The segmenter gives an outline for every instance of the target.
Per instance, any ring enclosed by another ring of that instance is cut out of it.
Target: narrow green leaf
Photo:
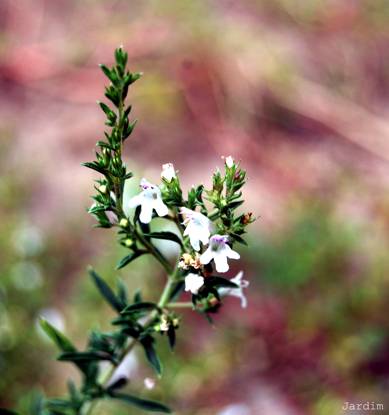
[[[238,285],[237,285],[229,280],[222,277],[212,276],[205,278],[204,282],[207,287],[215,287],[213,288],[220,287],[239,288]]]
[[[146,411],[166,413],[172,413],[172,411],[166,406],[158,402],[150,400],[139,398],[135,396],[121,393],[114,392],[110,392],[109,395],[113,398],[118,399],[125,402],[129,404],[137,407]]]
[[[104,280],[91,268],[88,271],[90,275],[94,281],[98,289],[101,294],[105,299],[112,307],[115,310],[119,312],[124,308],[125,304],[116,296],[112,290]]]
[[[76,350],[75,346],[74,346],[68,338],[57,329],[51,325],[48,321],[42,318],[40,318],[40,325],[41,327],[51,340],[56,344],[59,349],[65,352],[75,352]]]
[[[245,202],[242,200],[238,201],[235,201],[228,204],[227,207],[232,210],[233,210],[242,205]]]
[[[19,415],[16,412],[3,408],[0,408],[0,415]]]
[[[99,105],[102,110],[110,120],[116,120],[117,117],[114,111],[111,110],[105,103],[101,102],[99,102]]]
[[[159,358],[154,347],[154,341],[153,337],[149,336],[146,336],[140,340],[141,344],[143,345],[146,357],[150,364],[154,369],[157,373],[157,374],[161,376],[162,372],[162,366]]]
[[[176,340],[176,336],[175,329],[171,324],[168,329],[167,334],[169,340],[169,344],[172,351],[173,350],[175,346]]]
[[[147,311],[156,310],[160,311],[160,310],[157,304],[150,302],[139,302],[128,306],[123,310],[121,312],[122,315],[126,315],[131,314],[135,312]]]
[[[52,399],[46,400],[45,405],[48,410],[51,411],[62,413],[66,413],[67,414],[69,410],[74,408],[74,404],[64,399],[56,398]]]
[[[42,415],[44,410],[44,397],[41,392],[37,391],[34,391],[31,397],[31,400],[29,406],[29,415]]]
[[[140,250],[135,252],[134,252],[126,256],[120,260],[116,267],[117,271],[118,270],[124,267],[139,257],[147,252],[148,251]]]
[[[239,235],[238,235],[235,233],[229,235],[235,240],[235,241],[244,245],[247,246],[247,242]]]
[[[181,246],[182,248],[183,244],[179,236],[172,232],[166,231],[162,231],[164,232],[153,232],[146,235],[145,236],[156,239],[169,240],[175,242]]]
[[[95,162],[84,162],[86,163],[81,163],[82,166],[89,168],[98,172],[104,175],[106,174],[106,170],[102,167],[100,166]]]
[[[121,377],[118,379],[107,388],[107,391],[108,393],[115,390],[122,388],[127,385],[128,381],[129,380],[125,377]]]
[[[106,360],[111,361],[113,360],[112,356],[108,353],[100,351],[94,351],[96,352],[89,351],[91,352],[67,352],[60,355],[57,359],[57,360],[61,361],[82,362],[86,362]]]

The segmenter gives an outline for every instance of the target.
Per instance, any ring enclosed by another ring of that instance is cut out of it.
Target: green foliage
[[[121,393],[111,392],[108,394],[113,398],[118,399],[129,404],[144,410],[148,411],[166,413],[172,413],[170,409],[161,403],[150,400],[141,399],[132,395],[125,394]]]
[[[117,228],[119,243],[129,252],[117,263],[117,269],[124,268],[143,255],[151,255],[167,272],[167,282],[158,302],[144,301],[140,292],[136,292],[131,303],[124,284],[120,282],[114,291],[94,269],[89,268],[89,274],[100,294],[117,315],[111,320],[112,328],[110,332],[91,331],[85,350],[79,350],[57,329],[42,319],[41,327],[60,350],[59,361],[73,364],[81,373],[81,383],[68,382],[68,394],[64,397],[49,399],[42,396],[34,403],[33,415],[90,415],[99,400],[107,398],[119,400],[146,411],[171,413],[170,409],[163,404],[122,392],[128,385],[127,379],[123,378],[110,382],[114,371],[137,343],[143,348],[146,360],[158,376],[162,375],[163,367],[157,352],[157,334],[165,335],[171,349],[175,348],[180,319],[172,310],[184,289],[188,271],[206,277],[203,285],[196,295],[192,295],[193,309],[209,318],[209,313],[216,312],[221,304],[220,289],[240,289],[237,285],[225,278],[211,275],[214,266],[200,264],[192,241],[185,232],[184,219],[181,208],[193,209],[200,208],[202,221],[213,222],[213,228],[223,235],[231,246],[235,241],[245,243],[241,236],[247,225],[252,222],[251,214],[236,215],[236,209],[243,203],[240,190],[245,182],[245,172],[231,159],[225,166],[225,173],[214,172],[212,190],[206,190],[203,185],[192,188],[188,193],[188,199],[184,199],[179,179],[175,173],[173,165],[169,164],[170,174],[162,179],[160,188],[147,182],[144,189],[153,189],[149,202],[160,198],[159,202],[166,208],[166,218],[177,226],[178,234],[170,231],[151,231],[149,223],[142,218],[141,206],[136,207],[133,217],[127,217],[123,208],[124,185],[133,175],[122,160],[122,145],[132,133],[137,121],[129,119],[132,107],[125,103],[129,88],[142,75],[126,70],[128,55],[120,48],[115,50],[115,63],[111,68],[101,64],[101,69],[110,82],[104,91],[109,103],[98,102],[106,117],[107,131],[103,132],[105,139],[97,141],[96,160],[83,164],[103,176],[96,180],[94,202],[88,211],[96,218],[98,228]],[[173,242],[180,247],[180,255],[174,267],[154,244],[156,240]],[[112,368],[106,373],[100,373],[100,361],[108,361]],[[208,211],[203,199],[203,193],[212,205],[212,213]]]
[[[47,321],[45,319],[41,318],[40,323],[41,326],[44,331],[48,336],[57,346],[61,351],[66,352],[74,352],[77,350],[76,349],[70,341],[58,330],[54,327]]]

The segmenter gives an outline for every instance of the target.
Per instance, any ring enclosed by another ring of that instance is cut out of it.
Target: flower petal
[[[134,196],[129,200],[128,205],[130,208],[134,208],[142,204],[143,198],[142,194],[139,194]]]
[[[140,216],[139,218],[142,223],[147,224],[152,220],[152,214],[153,208],[152,204],[148,201],[144,201],[142,204]]]
[[[212,260],[214,256],[214,252],[212,251],[210,247],[208,247],[208,249],[201,255],[200,259],[200,263],[203,264],[209,264]]]
[[[215,255],[214,254],[214,259],[217,272],[222,273],[226,272],[229,270],[229,266],[227,261],[227,257],[224,252],[222,252]]]
[[[198,290],[204,285],[204,277],[201,276],[197,274],[189,273],[185,278],[185,291],[189,291],[193,294],[198,294]]]
[[[189,235],[190,239],[191,246],[192,246],[195,251],[199,251],[200,249],[200,241],[197,236],[192,233],[192,234]]]
[[[225,255],[229,258],[234,259],[238,259],[240,258],[240,254],[238,252],[234,251],[227,245],[225,245],[224,250],[223,250]]]
[[[153,204],[158,216],[162,217],[167,215],[168,213],[168,208],[160,198],[159,198],[155,200]]]

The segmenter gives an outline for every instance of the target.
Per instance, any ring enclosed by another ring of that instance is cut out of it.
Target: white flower
[[[144,385],[146,389],[151,390],[155,387],[156,383],[154,379],[152,378],[146,377],[144,380]]]
[[[184,215],[184,221],[183,223],[186,227],[184,234],[184,236],[189,236],[190,242],[194,250],[199,251],[200,249],[200,242],[202,242],[205,246],[209,241],[211,231],[212,223],[206,216],[198,212],[182,207],[180,211],[181,214]]]
[[[241,307],[246,309],[247,305],[247,299],[243,291],[243,288],[247,288],[249,286],[249,282],[247,280],[243,280],[243,271],[240,271],[235,277],[230,280],[230,281],[234,283],[238,286],[237,288],[233,288],[225,287],[218,288],[218,292],[221,297],[228,296],[234,296],[240,298],[241,302]]]
[[[146,224],[150,222],[152,218],[153,209],[155,209],[159,217],[160,216],[166,216],[168,213],[168,209],[162,200],[161,193],[160,189],[155,185],[150,183],[145,179],[143,178],[140,183],[140,187],[143,189],[141,193],[131,198],[129,202],[129,207],[133,208],[141,205],[140,221]]]
[[[232,156],[229,156],[225,158],[225,162],[227,167],[230,168],[232,168],[234,165],[234,160]]]
[[[170,183],[175,177],[176,179],[176,173],[174,167],[175,166],[171,163],[165,163],[167,164],[163,164],[162,167],[161,177]]]
[[[224,235],[213,235],[209,241],[209,246],[205,252],[201,255],[200,260],[201,264],[206,264],[210,263],[213,259],[215,262],[217,272],[223,273],[229,271],[229,266],[226,258],[236,259],[240,259],[240,255],[235,251],[232,250],[228,244],[228,236]]]
[[[204,278],[198,274],[190,273],[185,277],[185,291],[189,291],[193,294],[197,295],[199,290],[204,284]]]

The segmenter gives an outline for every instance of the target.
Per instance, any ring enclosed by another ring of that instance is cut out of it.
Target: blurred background
[[[186,189],[194,183],[209,183],[211,172],[223,163],[220,156],[234,155],[248,171],[249,180],[245,191],[246,209],[258,217],[249,234],[249,247],[241,249],[242,261],[232,267],[230,277],[242,268],[250,281],[248,310],[241,310],[238,299],[229,299],[212,327],[200,316],[185,310],[175,355],[161,345],[166,374],[151,392],[144,387],[143,378],[154,376],[144,363],[143,354],[133,359],[131,389],[171,404],[181,415],[341,415],[343,402],[376,402],[389,407],[389,277],[388,272],[389,198],[389,3],[384,0],[239,0],[175,0],[161,1],[107,0],[1,0],[0,9],[0,406],[24,409],[36,389],[56,397],[65,391],[67,378],[76,376],[69,364],[55,362],[56,350],[37,329],[37,316],[45,316],[82,347],[88,330],[94,327],[109,329],[110,310],[101,300],[85,271],[90,263],[113,285],[119,275],[132,292],[140,285],[146,298],[156,298],[165,278],[151,258],[137,260],[132,267],[114,273],[114,264],[123,254],[113,231],[92,229],[94,223],[85,210],[91,203],[93,173],[79,164],[92,159],[95,142],[102,137],[104,117],[95,102],[103,97],[104,78],[97,63],[112,63],[114,48],[121,44],[128,50],[131,71],[144,71],[144,77],[132,87],[130,95],[138,125],[126,147],[126,161],[135,174],[134,187],[142,176],[158,182],[161,163],[174,162]],[[119,404],[116,408],[101,406],[101,413],[130,414],[139,412]]]

